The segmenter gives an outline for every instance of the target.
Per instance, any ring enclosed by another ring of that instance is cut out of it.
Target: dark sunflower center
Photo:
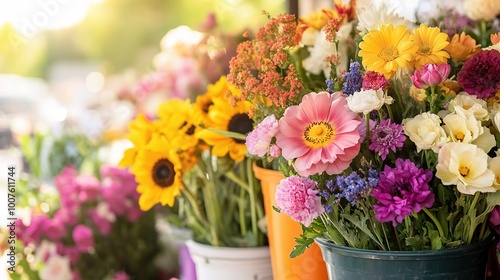
[[[186,130],[186,134],[189,135],[193,135],[195,131],[195,127],[196,126],[192,125]],[[183,128],[188,124],[185,120],[184,122],[181,126],[180,128]]]
[[[234,132],[246,135],[248,132],[252,131],[253,127],[253,123],[252,121],[247,114],[241,113],[233,116],[229,122],[228,127],[227,126],[228,131]],[[236,142],[241,144],[246,142],[244,141],[246,140],[235,140]]]
[[[168,160],[163,158],[163,159],[158,160],[155,164],[152,171],[153,179],[156,185],[160,187],[164,188],[168,187],[172,185],[174,181],[175,173],[173,164]]]

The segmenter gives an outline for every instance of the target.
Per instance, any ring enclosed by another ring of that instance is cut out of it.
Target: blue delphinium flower
[[[343,76],[344,80],[345,80],[342,86],[342,88],[345,94],[350,95],[357,91],[360,91],[362,87],[363,81],[363,76],[361,72],[359,71],[360,67],[360,66],[359,62],[355,61],[354,61],[350,63],[350,65],[349,72],[346,72]]]

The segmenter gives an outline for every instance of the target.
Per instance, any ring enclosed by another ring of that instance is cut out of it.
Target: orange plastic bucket
[[[279,171],[266,169],[254,165],[253,168],[256,178],[260,180],[263,194],[268,231],[268,235],[274,280],[324,280],[328,279],[326,265],[323,259],[319,246],[315,243],[301,255],[292,259],[289,256],[293,248],[296,244],[294,238],[299,237],[302,232],[300,224],[293,220],[288,216],[275,211],[272,206],[276,207],[275,200],[276,187],[284,177]]]

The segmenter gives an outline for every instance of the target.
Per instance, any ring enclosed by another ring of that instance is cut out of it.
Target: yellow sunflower
[[[234,132],[246,135],[249,132],[253,129],[253,123],[248,114],[252,105],[247,101],[238,101],[232,106],[228,100],[224,98],[213,98],[214,103],[210,108],[208,115],[209,120],[212,125],[210,128],[223,131]],[[212,146],[212,152],[215,156],[222,157],[228,155],[235,161],[240,162],[243,160],[247,149],[246,150],[245,140],[234,139],[209,129],[203,129],[197,135],[197,137],[204,141],[209,145]]]
[[[194,147],[198,144],[198,140],[195,136],[196,132],[201,128],[199,126],[202,120],[202,115],[200,111],[193,107],[189,99],[185,100],[172,99],[161,104],[158,111],[159,121],[159,133],[153,136],[152,145],[166,145],[170,148],[174,149],[179,149],[184,151]],[[158,148],[153,148],[154,150],[158,150]]]
[[[413,30],[413,34],[410,36],[410,40],[414,42],[418,45],[418,50],[415,59],[415,66],[418,70],[422,66],[428,63],[439,65],[447,62],[447,59],[451,56],[444,49],[449,45],[447,33],[442,33],[438,27],[429,27],[422,23],[419,27]]]
[[[197,97],[195,103],[198,109],[202,112],[203,120],[203,124],[207,126],[211,126],[208,119],[208,112],[210,108],[213,104],[213,98],[224,98],[228,95],[229,87],[227,81],[226,76],[221,76],[217,82],[213,84],[208,85],[206,93]]]
[[[167,150],[163,152],[155,152],[147,149],[143,149],[138,154],[135,162],[130,171],[135,174],[135,177],[138,184],[137,190],[140,194],[139,203],[141,210],[146,211],[150,209],[155,205],[160,203],[164,206],[166,205],[173,206],[175,198],[180,194],[180,190],[184,188],[182,181],[182,166],[179,158],[174,150]]]
[[[409,40],[410,35],[405,26],[399,25],[394,28],[392,24],[382,25],[379,30],[371,30],[363,37],[363,41],[359,45],[360,49],[359,56],[362,57],[362,63],[366,70],[378,72],[383,75],[388,79],[394,76],[394,75],[399,68],[404,68],[410,66],[413,59],[413,57],[418,50],[418,46],[413,42]]]
[[[127,139],[131,141],[134,146],[126,150],[123,157],[119,163],[119,167],[126,167],[131,166],[134,162],[138,152],[147,145],[148,145],[151,140],[153,135],[158,129],[154,122],[150,121],[143,114],[139,114],[136,119],[129,123],[129,131],[127,135]]]

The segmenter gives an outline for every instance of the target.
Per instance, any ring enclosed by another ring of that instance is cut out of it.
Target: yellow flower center
[[[393,46],[387,46],[379,53],[379,57],[386,61],[386,62],[395,60],[399,55],[399,53],[397,49]]]
[[[154,183],[158,186],[162,188],[170,187],[173,183],[174,182],[175,172],[173,164],[167,159],[163,158],[159,160],[158,160],[153,167],[152,171],[152,175]]]
[[[429,52],[430,51],[430,47],[426,45],[423,45],[421,49],[421,53],[425,53],[424,54]]]
[[[462,107],[466,110],[470,109],[472,106],[470,105],[465,105]]]
[[[462,141],[464,139],[465,135],[461,132],[457,132],[456,136],[455,136],[457,140]]]
[[[461,167],[460,166],[459,171],[462,176],[467,176],[469,173],[469,169],[466,167]]]
[[[321,121],[323,122],[314,122],[307,127],[304,132],[303,138],[308,146],[313,148],[326,146],[332,142],[335,137],[335,130],[329,123]]]

